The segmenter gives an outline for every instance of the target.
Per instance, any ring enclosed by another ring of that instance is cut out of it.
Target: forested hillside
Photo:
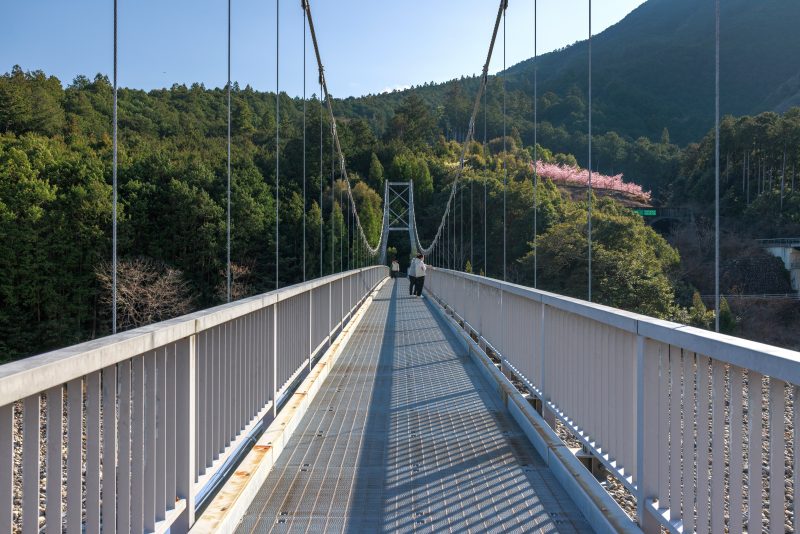
[[[714,24],[713,3],[690,0],[648,0],[618,23],[593,38],[593,169],[609,174],[624,173],[627,178],[654,192],[655,199],[665,199],[677,170],[678,150],[668,140],[682,147],[701,138],[714,124]],[[800,3],[784,0],[734,0],[721,3],[721,110],[724,115],[755,115],[765,112],[784,112],[800,103],[800,68],[794,58],[800,56],[800,33],[795,30],[800,16]],[[574,154],[581,166],[588,165],[588,46],[584,40],[538,58],[539,142],[557,152]],[[478,79],[464,78],[441,84],[426,84],[410,89],[441,115],[443,130],[456,139],[463,137]],[[533,62],[532,58],[507,69],[506,85],[510,126],[527,146],[533,143]],[[344,99],[341,113],[368,119],[378,133],[389,127],[394,108],[407,96],[405,92]],[[489,86],[488,138],[500,136],[502,129],[502,87],[500,78],[493,78]],[[586,13],[575,13],[575,18],[585,24]],[[482,138],[482,120],[478,123],[478,139]],[[544,28],[549,21],[541,19],[538,23]]]
[[[7,360],[109,333],[110,314],[108,276],[111,245],[111,88],[106,77],[78,78],[67,86],[41,72],[27,73],[18,68],[0,78],[0,286],[0,351]],[[171,295],[171,306],[121,313],[125,327],[222,302],[225,298],[226,196],[226,101],[224,91],[195,85],[148,92],[126,89],[119,92],[119,248],[122,285],[130,276],[131,292],[147,296],[155,286]],[[306,202],[303,198],[302,101],[281,95],[280,284],[285,285],[302,280],[302,218],[306,210],[306,277],[319,276],[320,229],[322,225],[322,274],[343,268],[366,262],[353,242],[352,222],[342,210],[343,186],[331,164],[330,125],[320,121],[319,102],[306,102]],[[413,180],[423,242],[433,236],[457,163],[460,146],[441,135],[438,113],[413,95],[403,100],[391,118],[392,128],[378,137],[364,119],[341,120],[339,130],[362,221],[373,244],[379,237],[383,180]],[[451,265],[470,265],[492,276],[502,272],[502,229],[503,161],[508,172],[509,268],[515,281],[529,281],[533,216],[532,151],[516,136],[506,139],[507,153],[502,153],[502,138],[472,145],[460,199],[458,240],[472,245],[455,248]],[[233,87],[232,192],[232,260],[234,264],[234,298],[274,289],[275,96]],[[604,302],[664,317],[681,316],[672,284],[679,256],[639,216],[607,199],[596,209],[597,293]],[[580,297],[584,292],[585,207],[545,179],[540,186],[538,228],[542,241],[540,271],[542,286]],[[544,163],[574,165],[574,157],[539,148]],[[615,276],[628,278],[627,291],[615,290]],[[463,205],[474,204],[472,231]],[[565,237],[575,238],[568,251],[559,246]],[[485,257],[481,230],[486,223],[488,235]],[[488,201],[488,212],[482,206],[484,187]]]
[[[0,78],[0,320],[0,357],[14,358],[106,334],[110,331],[111,149],[112,89],[106,77],[78,77],[65,87],[60,80],[17,67]],[[153,91],[119,90],[119,248],[124,295],[121,325],[126,328],[225,301],[227,120],[226,92],[197,84]],[[597,301],[623,308],[707,326],[711,320],[697,293],[709,295],[710,247],[696,245],[707,242],[713,195],[713,132],[683,148],[672,143],[665,129],[658,140],[630,139],[612,132],[594,135],[594,169],[612,175],[629,168],[635,172],[602,179],[646,199],[652,189],[654,202],[694,207],[695,225],[672,240],[685,258],[629,210],[609,198],[599,198],[594,217],[593,284]],[[422,241],[433,237],[453,177],[477,80],[467,79],[440,87],[427,86],[408,93],[334,101],[342,144],[363,223],[373,245],[380,233],[384,180],[414,181]],[[766,286],[743,283],[760,275],[772,292],[789,284],[780,265],[747,243],[748,238],[800,233],[800,178],[796,176],[800,151],[800,109],[723,120],[722,129],[722,206],[724,234],[723,293],[742,293]],[[502,206],[505,193],[508,207],[508,271],[515,282],[533,282],[533,148],[529,139],[532,104],[521,90],[509,94],[507,139],[502,139],[501,81],[490,79],[485,140],[480,126],[470,152],[453,225],[451,264],[496,276],[502,273]],[[343,205],[343,185],[332,161],[330,125],[313,98],[306,102],[306,194],[303,198],[303,101],[281,94],[280,117],[280,286],[303,279],[303,213],[306,217],[306,278],[366,262],[353,241],[352,221]],[[275,288],[275,95],[232,86],[232,255],[235,298]],[[538,197],[539,287],[578,297],[586,297],[586,195],[580,190],[586,173],[579,169],[587,135],[546,121],[553,94],[544,92],[539,101],[541,123],[538,169],[542,176]],[[760,339],[796,343],[797,306],[771,312],[770,328],[745,329],[755,322],[734,305],[727,328]],[[171,299],[140,297],[168,293]],[[503,189],[504,164],[509,186]]]

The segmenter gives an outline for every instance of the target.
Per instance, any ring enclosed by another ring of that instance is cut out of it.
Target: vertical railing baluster
[[[328,341],[327,345],[330,347],[332,343],[333,319],[332,313],[333,307],[333,297],[332,284],[328,282],[327,286],[328,290],[328,329],[327,333]]]
[[[637,475],[636,436],[636,386],[637,382],[636,371],[637,341],[635,335],[627,332],[621,332],[625,340],[625,350],[618,356],[625,369],[626,380],[625,385],[625,403],[621,410],[625,418],[626,454],[623,466],[627,474],[631,475],[635,481]],[[604,407],[601,403],[601,397],[594,399],[595,408],[602,411]],[[600,413],[595,420],[601,421]],[[598,369],[597,376],[602,374]]]
[[[178,458],[183,456],[182,450],[178,455],[176,428],[177,423],[176,412],[176,392],[177,388],[176,375],[176,347],[173,343],[168,349],[165,362],[166,368],[166,381],[165,385],[166,399],[165,431],[166,435],[166,485],[165,496],[169,501],[167,510],[174,508],[174,502],[176,495],[176,474]]]
[[[552,334],[547,330],[546,321],[546,304],[542,301],[540,305],[540,315],[539,319],[540,325],[539,330],[540,334],[539,345],[539,382],[538,386],[540,391],[542,404],[542,415],[544,416],[547,412],[547,408],[546,404],[548,399],[548,393],[546,387],[546,375],[547,345],[548,334]],[[480,296],[480,284],[478,291]]]
[[[800,386],[794,385],[792,388],[792,419],[793,459],[793,525],[795,533],[800,533],[800,493],[800,460]]]
[[[313,339],[314,325],[313,302],[313,290],[307,290],[306,295],[308,306],[307,342],[308,344],[306,353],[308,359],[307,364],[309,372],[310,372],[312,365],[312,357],[311,352],[314,347]]]
[[[186,507],[174,525],[174,534],[184,534],[188,532],[195,520],[195,504],[194,500],[195,490],[195,449],[194,444],[196,417],[195,407],[196,391],[195,371],[196,359],[195,336],[191,336],[178,342],[176,346],[176,383],[177,450],[182,452],[178,455],[177,468],[177,497],[186,501]]]
[[[241,336],[242,332],[241,325],[242,319],[238,318],[229,321],[232,342],[231,345],[231,365],[233,369],[233,378],[231,392],[231,402],[232,424],[227,440],[226,446],[229,446],[235,436],[237,436],[245,425],[243,411],[241,395],[243,383],[241,341]]]
[[[709,500],[710,496],[709,489],[710,484],[709,477],[709,460],[708,446],[710,442],[709,425],[710,421],[709,384],[709,358],[703,355],[697,355],[697,410],[698,416],[697,441],[698,445],[697,468],[698,491],[697,498],[697,517],[696,532],[700,534],[708,532],[710,519]]]
[[[253,417],[258,413],[260,408],[255,397],[255,360],[254,351],[256,338],[255,329],[256,316],[258,312],[249,313],[245,318],[245,348],[244,352],[245,368],[245,390],[244,397],[249,417]]]
[[[729,510],[730,517],[729,528],[730,532],[743,532],[744,528],[743,521],[743,432],[743,377],[741,368],[730,366],[730,476],[729,497],[730,501]]]
[[[658,414],[658,426],[656,435],[658,440],[658,452],[657,456],[658,468],[658,504],[660,508],[668,507],[669,491],[669,400],[668,394],[669,390],[669,345],[665,345],[659,352],[659,385],[657,390],[659,399]]]
[[[680,408],[681,396],[681,372],[680,349],[672,348],[669,355],[670,369],[670,414],[669,439],[670,485],[669,507],[671,512],[671,517],[681,517],[681,472],[680,457],[681,451],[680,434],[681,412]]]
[[[683,351],[683,403],[682,416],[683,420],[682,439],[682,481],[682,515],[685,531],[690,532],[694,531],[694,519],[696,484],[694,480],[695,454],[695,442],[694,437],[696,416],[694,412],[695,400],[695,381],[694,354],[688,351]]]
[[[63,482],[63,385],[58,385],[47,390],[47,414],[46,475],[46,534],[61,534],[62,530],[63,498],[62,490]],[[108,530],[113,533],[113,528]]]
[[[248,390],[247,385],[246,358],[246,326],[247,316],[236,318],[233,322],[234,328],[234,334],[236,341],[236,365],[237,373],[235,393],[236,399],[236,414],[237,425],[234,432],[231,435],[231,439],[239,435],[249,422],[251,413],[248,409],[247,399],[246,395]]]
[[[255,360],[255,370],[254,375],[255,393],[259,408],[260,409],[267,405],[263,393],[265,383],[264,378],[265,340],[267,335],[265,321],[266,311],[262,309],[257,312],[256,317],[255,329],[256,337],[256,344],[254,356]]]
[[[272,307],[272,327],[271,360],[271,380],[270,384],[272,407],[272,414],[274,418],[277,413],[277,363],[278,341],[278,310],[277,301]]]
[[[211,385],[208,379],[211,362],[208,356],[210,348],[211,338],[208,330],[198,332],[195,338],[195,349],[196,353],[195,364],[195,480],[196,484],[209,463],[204,461],[210,450],[207,446],[209,439],[214,439],[211,430],[211,424],[212,416],[210,404],[213,400],[211,396]],[[172,355],[175,356],[176,347],[173,343]]]
[[[646,504],[648,500],[657,499],[659,492],[659,450],[661,446],[661,433],[664,427],[660,426],[660,417],[659,396],[652,393],[659,390],[660,354],[663,346],[641,336],[637,336],[637,362],[636,366],[637,386],[636,416],[637,470],[638,478],[637,513],[642,530],[647,534],[656,534],[660,532],[660,526],[657,520],[647,509]]]
[[[748,532],[762,532],[762,520],[761,516],[762,504],[762,386],[760,374],[750,370],[748,374],[748,494]]]
[[[213,460],[218,459],[223,450],[228,428],[228,408],[227,404],[229,388],[228,385],[230,372],[228,362],[227,333],[226,324],[222,324],[217,327],[218,343],[219,351],[217,355],[218,359],[219,372],[218,376],[219,384],[219,395],[217,401],[219,405],[219,416],[217,430],[213,447]]]
[[[289,316],[290,305],[290,301],[281,301],[276,305],[277,321],[277,346],[276,363],[277,367],[276,390],[279,394],[286,382],[286,358],[290,355],[287,350],[288,345],[286,323]]]
[[[222,327],[218,326],[213,328],[210,332],[211,337],[208,355],[213,361],[207,381],[211,383],[213,391],[210,408],[213,412],[211,419],[212,427],[208,437],[207,446],[207,457],[204,468],[211,465],[214,460],[218,457],[218,444],[221,439],[222,433],[222,400],[224,376],[224,371],[222,363]]]
[[[66,489],[67,493],[67,534],[82,534],[82,512],[83,508],[82,495],[82,463],[81,459],[83,423],[83,384],[82,379],[78,378],[70,381],[67,388],[68,402],[67,430],[68,436],[67,473]]]
[[[117,434],[118,430],[117,407],[117,365],[111,365],[102,370],[102,376],[103,444],[102,459],[103,477],[102,481],[101,530],[105,533],[116,533],[117,477]]]
[[[101,479],[100,464],[100,455],[101,431],[100,422],[101,390],[101,374],[99,370],[86,376],[86,428],[85,432],[86,440],[86,516],[85,533],[90,534],[97,534],[101,531],[100,524],[100,483]]]
[[[39,486],[40,440],[40,394],[34,394],[25,398],[23,402],[23,430],[22,453],[23,458],[22,469],[23,480],[22,493],[22,534],[36,534],[39,529],[39,499],[40,495]]]
[[[613,375],[611,382],[613,405],[621,407],[625,387],[627,387],[624,378],[624,365],[618,365],[624,357],[620,330],[614,329],[612,336],[612,344],[618,366],[616,371]],[[610,449],[610,454],[614,456],[618,462],[623,463],[625,458],[623,453],[625,441],[630,439],[624,434],[622,421],[623,411],[616,408],[610,416],[612,422],[611,427],[611,432],[613,436],[612,445]],[[574,356],[576,359],[580,356],[576,354]]]
[[[225,364],[228,369],[227,375],[228,379],[226,397],[226,410],[227,423],[225,429],[224,439],[220,445],[220,454],[223,454],[231,441],[231,436],[235,435],[236,431],[239,426],[236,407],[236,393],[238,389],[237,377],[236,356],[235,321],[225,322],[226,340]]]
[[[144,493],[145,487],[144,483],[145,445],[145,369],[144,362],[145,356],[139,356],[132,359],[132,378],[131,395],[132,399],[131,420],[131,530],[138,533],[144,531]]]
[[[785,400],[785,389],[783,381],[771,377],[769,383],[769,411],[770,415],[769,432],[770,481],[769,486],[769,534],[785,533],[784,522],[785,496],[784,478],[785,468],[784,464],[786,455],[784,432]]]
[[[616,349],[616,331],[609,327],[606,331],[606,338],[605,349],[608,354],[607,360],[608,366],[604,382],[604,386],[606,390],[606,397],[605,402],[612,406],[617,393],[616,389],[617,369],[619,355]],[[606,438],[603,443],[607,453],[611,454],[616,440],[616,436],[613,430],[614,410],[608,410],[604,419],[606,428],[605,429]],[[657,417],[658,414],[656,410],[653,414]],[[658,369],[658,359],[656,362],[656,369]],[[656,388],[650,391],[657,391]],[[658,396],[654,395],[657,401]]]
[[[158,349],[155,356],[156,378],[156,387],[155,406],[156,410],[155,425],[156,432],[155,449],[155,521],[165,520],[167,507],[166,482],[166,466],[167,432],[166,425],[167,403],[166,356],[166,352],[173,347],[167,346]]]
[[[725,462],[724,458],[725,442],[725,365],[715,358],[712,362],[712,443],[711,498],[711,529],[713,533],[723,534],[725,530],[724,517],[725,493]]]
[[[13,404],[8,404],[0,407],[0,531],[12,532],[13,506],[14,443],[13,439],[14,415]]]
[[[118,424],[119,434],[119,440],[117,494],[117,507],[116,511],[117,517],[117,531],[121,534],[129,532],[131,527],[131,505],[130,490],[132,465],[131,460],[131,388],[132,384],[131,369],[131,359],[119,363],[117,370],[119,377],[119,420]]]
[[[238,413],[239,429],[233,436],[238,436],[243,429],[249,424],[253,413],[247,395],[249,391],[248,383],[249,379],[247,356],[247,338],[248,332],[247,325],[249,314],[234,320],[236,326],[237,352],[238,386],[236,395],[238,400]]]
[[[196,477],[203,473],[208,462],[209,437],[213,435],[213,409],[211,404],[213,400],[211,392],[212,385],[209,380],[212,361],[208,345],[210,341],[210,331],[206,330],[197,335],[196,385],[196,411],[197,419],[195,428],[197,448]],[[171,381],[174,385],[174,376]],[[172,355],[174,359],[174,346]]]

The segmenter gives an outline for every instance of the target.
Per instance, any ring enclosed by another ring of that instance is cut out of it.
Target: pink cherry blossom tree
[[[588,186],[589,176],[588,170],[568,165],[561,165],[536,161],[536,170],[539,176],[546,177],[557,183],[572,185]],[[639,184],[623,182],[622,174],[609,176],[594,172],[592,172],[592,188],[620,191],[648,202],[651,200],[651,192],[645,192]],[[533,170],[533,163],[530,168]]]

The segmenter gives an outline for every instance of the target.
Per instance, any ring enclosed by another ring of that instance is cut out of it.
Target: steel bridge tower
[[[417,248],[414,219],[415,214],[414,209],[413,182],[391,182],[387,181],[385,185],[385,198],[383,225],[380,255],[380,264],[387,264],[387,251],[390,232],[408,232],[411,245],[412,256],[416,254]]]

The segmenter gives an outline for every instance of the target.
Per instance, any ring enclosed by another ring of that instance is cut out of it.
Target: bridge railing
[[[337,274],[170,320],[0,366],[0,532],[38,533],[41,526],[48,532],[166,532],[186,532],[194,520],[195,496],[220,472],[220,468],[275,405],[292,381],[307,369],[370,292],[388,273],[386,267],[371,267]]]
[[[800,353],[731,337],[470,274],[430,268],[425,284],[468,328],[502,358],[504,366],[516,374],[542,403],[545,419],[554,424],[557,418],[637,499],[637,515],[645,532],[659,532],[661,525],[673,532],[748,532],[798,530],[800,490],[800,408],[794,405],[800,382]]]
[[[757,241],[759,244],[765,247],[795,247],[800,246],[800,237],[795,237],[793,238],[781,238],[759,239]]]

